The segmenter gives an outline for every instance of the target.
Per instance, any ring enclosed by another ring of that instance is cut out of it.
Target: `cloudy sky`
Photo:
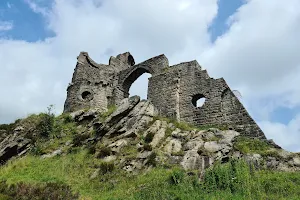
[[[107,64],[110,57],[130,50],[137,63],[154,56],[164,53],[172,64],[196,59],[214,78],[224,77],[232,89],[238,90],[242,95],[242,102],[269,138],[288,150],[300,152],[300,10],[300,0],[158,0],[0,0],[0,123],[8,123],[32,113],[45,111],[47,106],[54,103],[57,114],[62,111],[67,86],[70,81],[80,51],[87,51],[96,62]],[[131,94],[138,94],[145,98],[147,87],[147,75],[142,75],[130,89]]]

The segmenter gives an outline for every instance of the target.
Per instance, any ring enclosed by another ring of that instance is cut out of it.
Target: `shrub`
[[[12,133],[15,127],[15,123],[10,123],[12,124],[0,124],[0,130],[4,130],[8,133]]]
[[[96,157],[99,158],[103,158],[107,156],[110,156],[112,152],[110,148],[108,147],[103,146],[103,147],[98,148],[100,149],[96,149],[98,150],[97,153]]]
[[[89,134],[77,134],[73,136],[72,142],[75,147],[82,145],[84,141],[90,137]]]
[[[184,156],[185,154],[185,152],[181,150],[177,152],[172,152],[171,155],[174,156]]]
[[[68,123],[73,122],[75,121],[73,120],[70,114],[64,113],[66,114],[62,114],[62,117],[64,121],[64,123]]]
[[[171,184],[172,184],[176,185],[183,182],[184,181],[185,173],[182,169],[177,168],[175,169],[174,169],[169,178]]]
[[[172,128],[168,127],[166,129],[165,135],[166,133],[166,137],[167,137],[171,136],[173,131],[174,131]]]
[[[1,181],[3,182],[0,182],[0,197],[6,197],[0,199],[19,199],[23,200],[42,199],[55,199],[59,200],[72,199],[78,199],[80,195],[76,194],[73,194],[71,188],[68,186],[63,184],[57,183],[47,183],[38,185],[34,185],[26,184],[21,182],[16,184],[10,185],[8,185],[5,181]]]
[[[77,128],[75,122],[71,121],[68,120],[70,119],[65,119],[65,114],[62,115],[55,118],[52,132],[52,136],[58,138],[62,137],[62,135],[73,135],[77,134]]]
[[[38,135],[42,136],[43,137],[48,137],[51,133],[53,129],[55,115],[54,114],[52,111],[53,111],[53,105],[51,105],[47,108],[47,112],[46,113],[42,113],[38,115],[39,117],[39,121],[36,127],[36,128]]]
[[[39,156],[45,154],[44,150],[43,149],[41,144],[37,142],[36,142],[34,146],[33,147],[30,152],[31,152],[32,156],[33,155]]]
[[[112,106],[109,106],[107,111],[103,113],[100,114],[100,119],[101,121],[105,121],[115,110],[116,112],[117,107],[114,105],[110,105]]]
[[[114,163],[110,162],[104,162],[100,164],[100,170],[103,175],[107,173],[112,172],[114,169]]]
[[[253,192],[256,196],[261,194],[261,188],[259,183],[259,179],[251,169],[254,169],[246,161],[242,160],[230,160],[227,164],[216,163],[213,167],[206,171],[204,178],[204,183],[207,190],[212,192],[216,190],[226,190],[232,193],[237,193],[245,195],[249,195]]]
[[[154,152],[152,152],[149,156],[147,161],[146,164],[149,165],[156,166],[157,165],[157,161],[156,160],[157,154]]]
[[[198,154],[202,156],[211,156],[211,153],[209,152],[202,146],[203,147],[200,147],[197,151]]]
[[[148,143],[152,142],[152,141],[154,137],[154,133],[151,132],[147,134],[144,139],[145,142]]]
[[[234,144],[234,148],[245,154],[250,153],[258,153],[262,154],[266,151],[270,149],[270,145],[266,143],[266,142],[262,140],[257,138],[240,137],[239,136]]]
[[[280,159],[282,158],[280,154],[279,155],[278,151],[274,150],[266,150],[268,151],[264,151],[258,152],[264,157],[270,157],[268,156],[273,157]]]
[[[150,144],[146,143],[143,145],[143,149],[146,151],[152,151],[152,146]]]
[[[96,150],[96,149],[95,145],[89,145],[87,148],[87,153],[90,154],[95,154]]]

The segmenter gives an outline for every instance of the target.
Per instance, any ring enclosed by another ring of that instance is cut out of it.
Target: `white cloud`
[[[300,136],[299,130],[295,126],[295,121],[299,121],[299,117],[296,118],[287,125],[268,121],[273,111],[280,107],[294,108],[300,105],[300,92],[299,88],[300,80],[300,58],[298,54],[300,50],[300,1],[296,0],[291,0],[288,2],[281,0],[250,0],[233,15],[229,19],[230,30],[218,39],[211,47],[200,56],[200,61],[208,70],[210,74],[218,77],[223,76],[233,89],[237,89],[242,93],[243,99],[249,110],[260,121],[265,121],[261,124],[268,138],[273,138],[285,148],[292,150],[299,150]],[[298,147],[294,146],[298,143]]]
[[[13,22],[9,21],[1,21],[0,19],[0,32],[3,31],[8,31],[12,29],[13,29]]]
[[[274,123],[267,121],[260,122],[259,124],[265,133],[267,137],[274,140],[278,144],[283,147],[295,152],[300,152],[300,114],[293,119],[286,125],[281,123]]]
[[[44,16],[48,16],[50,14],[48,9],[39,5],[39,3],[43,2],[45,0],[37,0],[39,1],[33,0],[22,0],[26,3],[27,3],[30,8],[30,10],[31,8],[33,12],[41,14]]]
[[[80,51],[88,51],[92,58],[101,63],[107,63],[110,56],[129,51],[133,54],[137,62],[164,53],[169,57],[171,62],[176,60],[176,55],[181,55],[181,51],[187,51],[190,46],[199,52],[203,51],[205,47],[209,45],[209,35],[205,29],[217,13],[217,0],[180,0],[176,1],[170,0],[149,0],[145,1],[133,0],[124,1],[114,0],[105,1],[90,0],[86,1],[78,0],[56,0],[52,8],[42,6],[44,0],[26,0],[31,9],[45,17],[47,24],[45,26],[53,31],[56,36],[45,40],[31,43],[27,42],[1,39],[0,44],[0,59],[1,65],[0,86],[3,96],[0,101],[0,123],[7,122],[32,112],[39,112],[45,110],[48,105],[55,104],[58,112],[61,112],[65,98],[67,85],[71,81],[72,73],[76,63],[76,58]],[[186,2],[184,10],[181,8]],[[197,48],[198,44],[203,48]],[[194,59],[192,54],[190,59]],[[194,45],[191,41],[195,41]]]
[[[171,64],[196,59],[214,77],[224,77],[233,89],[238,89],[242,94],[244,102],[252,113],[261,121],[269,119],[269,114],[279,106],[296,107],[300,102],[300,58],[298,54],[300,50],[300,0],[290,0],[288,4],[285,0],[249,0],[228,21],[230,27],[228,32],[217,40],[213,45],[207,29],[217,13],[217,0],[119,0],[55,0],[52,7],[43,7],[44,0],[25,0],[33,11],[42,15],[46,20],[46,27],[55,33],[55,37],[32,43],[20,41],[0,39],[0,89],[1,93],[0,108],[0,123],[7,122],[32,112],[39,112],[45,110],[48,105],[55,104],[58,112],[62,111],[63,104],[66,94],[65,90],[71,78],[76,62],[76,58],[80,51],[88,51],[92,58],[101,63],[107,63],[110,56],[129,51],[133,54],[136,62],[140,62],[151,57],[164,53],[169,59]],[[299,139],[297,130],[290,125],[276,124],[266,121],[261,124],[269,137],[274,137],[276,142],[289,149],[295,149],[290,140]],[[277,132],[276,128],[286,132],[285,143],[280,142],[281,132]],[[135,92],[142,93],[138,87]]]
[[[300,1],[296,0],[291,0],[288,2],[281,0],[267,0],[263,1],[257,0],[250,0],[247,4],[243,5],[234,15],[230,17],[231,26],[228,32],[217,40],[215,44],[207,51],[201,55],[201,62],[208,68],[210,73],[216,76],[224,76],[227,81],[233,86],[238,88],[247,99],[252,102],[260,101],[264,98],[268,98],[272,97],[271,101],[277,106],[281,105],[291,107],[296,106],[300,104],[300,93],[297,83],[300,83],[300,58],[298,54],[300,50]]]

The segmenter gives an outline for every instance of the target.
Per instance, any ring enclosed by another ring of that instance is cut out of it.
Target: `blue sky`
[[[53,32],[45,27],[45,20],[40,13],[35,13],[29,6],[26,2],[22,0],[18,1],[13,0],[7,1],[5,0],[0,2],[0,11],[1,9],[0,16],[2,21],[6,21],[13,22],[14,28],[10,30],[5,33],[5,37],[17,40],[25,40],[29,42],[33,42],[38,40],[42,40],[48,37],[53,36]]]
[[[219,2],[218,0],[218,11],[217,15],[213,21],[213,22],[209,28],[209,29],[211,36],[212,41],[214,42],[217,38],[218,37],[222,35],[227,31],[229,27],[227,22],[229,17],[236,12],[238,8],[242,6],[245,2],[245,0],[231,0],[230,3],[228,3],[229,1],[224,0],[220,0]]]
[[[267,0],[263,1],[255,0],[191,0],[161,1],[157,0],[147,1],[130,0],[126,1],[110,0],[60,0],[0,0],[0,58],[2,74],[0,74],[0,89],[12,94],[10,99],[0,99],[0,123],[7,123],[33,112],[41,112],[50,104],[55,104],[58,113],[62,111],[66,86],[70,80],[76,61],[76,57],[80,51],[88,51],[91,57],[98,62],[107,63],[109,57],[129,50],[138,62],[153,56],[163,53],[169,58],[170,64],[196,59],[209,73],[214,78],[224,77],[232,89],[238,89],[243,96],[242,101],[250,113],[262,128],[269,138],[274,138],[278,143],[291,150],[300,150],[300,126],[295,125],[300,121],[300,93],[297,86],[300,82],[300,62],[299,55],[295,52],[300,52],[300,31],[299,14],[300,4],[298,0],[291,0],[289,4],[285,4],[283,0]],[[147,75],[143,75],[132,86],[131,93],[146,97]]]
[[[13,29],[6,32],[4,36],[14,39],[25,40],[29,42],[32,42],[45,39],[54,35],[54,33],[45,26],[45,18],[39,13],[34,12],[30,7],[26,1],[22,0],[18,1],[12,0],[4,0],[0,2],[0,11],[1,20],[6,21],[13,21],[14,27]],[[246,2],[243,0],[231,0],[229,4],[227,0],[218,0],[218,13],[214,20],[209,29],[211,36],[211,40],[214,41],[228,30],[227,20],[235,11]],[[54,3],[50,0],[48,1],[42,1],[42,6],[49,8]]]

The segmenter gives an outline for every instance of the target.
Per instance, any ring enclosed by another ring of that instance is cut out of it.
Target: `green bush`
[[[63,119],[64,123],[69,123],[74,122],[74,121],[71,116],[70,114],[66,113],[62,114],[61,116]]]
[[[251,138],[245,137],[241,136],[243,137],[238,137],[234,143],[234,148],[242,153],[246,154],[249,153],[254,153],[265,154],[271,147],[269,144],[262,140],[257,138]]]
[[[36,142],[34,146],[32,148],[30,152],[32,155],[40,156],[41,155],[45,154],[44,150],[41,144],[37,142]]]
[[[143,149],[146,151],[152,151],[152,146],[150,144],[146,143],[143,145]]]
[[[90,154],[95,154],[96,152],[96,147],[93,143],[91,146],[90,144],[87,148],[87,153]]]
[[[111,105],[107,108],[109,109],[105,112],[100,114],[100,121],[105,121],[115,110],[116,112],[117,107],[115,105]]]
[[[149,156],[146,164],[148,165],[155,166],[157,165],[157,161],[156,160],[157,154],[154,152],[152,152]]]
[[[39,136],[46,137],[44,138],[49,137],[53,129],[54,121],[54,115],[51,115],[43,113],[39,115],[40,119],[40,120],[36,127],[36,130]]]
[[[170,183],[176,185],[182,183],[184,180],[185,175],[185,171],[183,169],[177,168],[173,170],[172,175],[171,173],[169,180],[170,178]]]
[[[114,163],[110,162],[104,162],[100,164],[100,171],[103,175],[113,171],[115,166],[114,167]]]
[[[53,105],[51,105],[47,108],[47,112],[46,113],[42,113],[38,115],[39,117],[39,121],[37,125],[36,124],[36,128],[38,135],[39,135],[43,137],[50,137],[48,136],[52,133],[54,122],[55,116],[53,112]]]
[[[181,150],[177,152],[172,152],[171,155],[174,156],[184,156],[185,154],[185,152]]]
[[[12,124],[0,124],[0,130],[4,130],[8,133],[12,133],[15,127],[15,123],[10,123]]]
[[[233,194],[238,193],[244,196],[254,195],[257,198],[261,198],[262,191],[260,186],[259,177],[254,173],[253,168],[249,164],[242,160],[231,160],[225,164],[216,163],[213,167],[206,171],[204,179],[204,184],[205,188],[208,192],[212,192],[218,190],[228,191]]]
[[[73,136],[72,141],[73,145],[76,147],[77,147],[83,144],[84,141],[90,137],[90,135],[88,134],[77,134]]]
[[[99,158],[103,158],[107,156],[110,156],[112,153],[111,149],[108,147],[103,146],[97,149],[96,150],[97,154],[96,152],[96,157]]]
[[[25,200],[40,199],[42,200],[51,199],[63,200],[67,199],[74,200],[79,198],[79,194],[73,194],[71,188],[68,186],[63,184],[55,183],[48,183],[37,185],[33,185],[21,182],[16,184],[8,185],[5,181],[1,181],[0,184],[0,196],[5,197],[0,199],[16,199]]]
[[[173,131],[175,130],[169,127],[167,127],[165,133],[166,137],[167,137],[171,136]]]
[[[150,132],[145,136],[144,141],[147,143],[153,142],[152,141],[154,137],[154,133]]]

